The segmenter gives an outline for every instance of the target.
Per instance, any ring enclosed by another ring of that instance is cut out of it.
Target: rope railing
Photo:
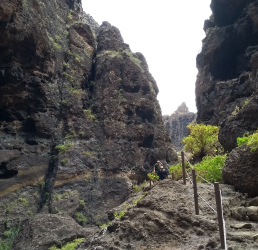
[[[182,163],[183,179],[183,184],[186,185],[186,174],[191,184],[194,191],[195,212],[196,215],[199,215],[199,213],[198,196],[216,215],[217,213],[219,227],[221,246],[222,249],[227,249],[226,241],[225,226],[225,222],[223,216],[222,200],[221,195],[221,191],[219,188],[219,184],[220,183],[216,182],[213,184],[201,176],[196,173],[196,171],[190,162],[185,155],[184,151],[182,151],[181,154]],[[204,199],[197,191],[197,187],[196,176],[197,176],[202,180],[211,185],[214,186],[216,204],[217,212],[209,203],[209,202]],[[185,165],[185,160],[187,161],[192,170],[192,178],[190,177],[190,173],[186,170]],[[172,180],[173,178],[173,172],[172,174]]]

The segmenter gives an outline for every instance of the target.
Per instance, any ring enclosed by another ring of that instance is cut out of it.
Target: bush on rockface
[[[258,150],[258,129],[256,132],[251,135],[246,134],[245,133],[243,137],[239,137],[237,138],[237,142],[238,146],[240,146],[244,144],[246,144],[251,147],[251,152],[254,152]]]
[[[204,179],[210,182],[222,182],[222,171],[227,154],[223,155],[219,155],[214,157],[212,156],[205,156],[201,162],[196,164],[193,166],[199,176],[200,176]],[[170,166],[169,171],[171,174],[173,171],[176,180],[180,179],[182,176],[182,164],[180,163],[174,166]],[[205,182],[201,178],[197,176],[197,182]],[[190,172],[190,168],[188,164],[186,164],[186,170]]]
[[[216,126],[207,125],[190,123],[187,127],[190,131],[190,135],[184,138],[182,141],[185,145],[183,149],[193,154],[194,156],[201,157],[201,158],[207,155],[211,155],[213,156],[217,153],[219,149],[222,149],[222,146],[219,144],[218,139],[219,128]]]
[[[16,237],[17,236],[20,229],[20,222],[17,226],[9,230],[4,232],[3,235],[7,238],[1,241],[0,242],[0,250],[11,250],[13,243]]]
[[[59,248],[55,246],[50,247],[49,250],[74,250],[78,244],[84,241],[84,238],[77,238],[79,239],[75,239],[74,241],[68,243],[60,248]]]

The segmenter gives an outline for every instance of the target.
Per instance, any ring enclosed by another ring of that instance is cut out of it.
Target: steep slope
[[[209,21],[207,21],[205,26],[206,36],[203,42],[202,52],[197,57],[197,66],[199,71],[196,83],[196,99],[198,112],[197,115],[197,121],[221,126],[219,138],[220,142],[227,151],[231,151],[236,145],[236,138],[243,135],[247,131],[253,132],[258,126],[258,118],[254,115],[257,111],[257,68],[258,24],[257,20],[258,8],[258,1],[244,0],[233,1],[221,0],[212,0],[211,7],[213,14]]]
[[[149,72],[145,59],[141,53],[132,53],[128,45],[124,43],[118,29],[105,22],[100,26],[88,15],[82,12],[81,0],[58,0],[54,1],[40,0],[2,0],[0,4],[0,195],[3,206],[0,209],[0,227],[1,233],[6,226],[4,222],[9,221],[10,226],[36,212],[65,213],[75,216],[79,210],[91,224],[106,218],[105,211],[123,202],[130,191],[132,183],[144,179],[158,158],[165,163],[176,161],[177,157],[173,149],[163,124],[160,107],[156,98],[158,89],[155,81]]]
[[[183,149],[182,139],[188,135],[189,133],[188,128],[187,130],[187,125],[192,122],[196,119],[196,114],[192,112],[189,112],[188,107],[187,107],[185,102],[183,102],[178,108],[178,109],[169,116],[163,116],[163,120],[165,124],[167,130],[172,139],[172,143],[175,147],[177,151],[179,151]]]

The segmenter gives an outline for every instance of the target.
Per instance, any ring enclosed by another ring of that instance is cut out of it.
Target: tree
[[[190,131],[190,135],[184,138],[182,141],[185,145],[183,149],[189,152],[190,152],[196,156],[201,158],[207,155],[215,155],[217,151],[218,148],[222,148],[218,141],[218,136],[219,128],[216,126],[207,125],[190,123],[187,127]]]

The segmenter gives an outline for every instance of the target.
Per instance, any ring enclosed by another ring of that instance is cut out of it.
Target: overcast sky
[[[203,24],[205,19],[208,19],[211,14],[210,5],[211,0],[186,0],[182,1],[178,0],[129,0],[82,0],[83,9],[88,14],[90,14],[100,25],[103,21],[107,21],[119,29],[125,42],[128,43],[133,52],[141,52],[145,57],[149,66],[150,71],[157,82],[159,89],[158,99],[162,110],[163,115],[172,114],[182,102],[186,102],[190,111],[196,112],[195,97],[195,82],[197,73],[195,57],[201,49],[201,41],[204,37]]]

